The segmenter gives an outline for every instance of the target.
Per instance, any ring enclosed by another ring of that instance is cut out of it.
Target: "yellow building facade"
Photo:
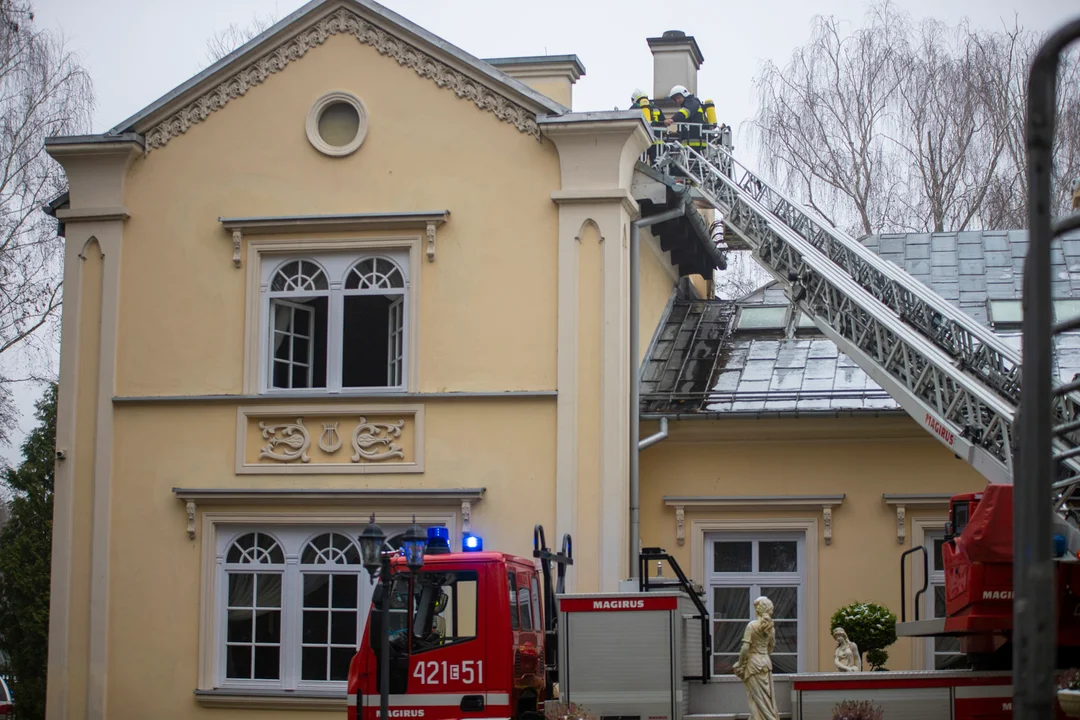
[[[227,717],[239,710],[282,710],[299,719],[345,712],[344,677],[370,604],[371,585],[355,556],[355,540],[372,515],[392,539],[413,521],[448,527],[454,549],[467,532],[482,535],[486,547],[529,556],[533,524],[574,538],[573,592],[613,591],[630,575],[630,225],[678,204],[681,189],[637,164],[651,137],[639,111],[578,112],[571,91],[585,69],[575,56],[479,60],[371,1],[317,0],[104,135],[50,139],[46,149],[66,170],[71,191],[52,206],[66,240],[48,687],[49,719]],[[898,605],[900,552],[941,529],[947,495],[979,488],[983,483],[902,415],[890,410],[870,417],[671,417],[669,437],[641,453],[641,543],[669,549],[711,598],[712,543],[726,532],[754,543],[796,537],[800,569],[784,581],[800,587],[798,671],[829,670],[828,616],[855,598]],[[712,296],[711,274],[724,263],[701,210],[641,231],[639,360],[652,358],[675,305]],[[659,84],[676,77],[693,89],[701,54],[691,37],[651,38]],[[924,644],[901,641],[892,650],[896,670],[928,663]],[[645,415],[641,437],[654,433],[658,417]]]

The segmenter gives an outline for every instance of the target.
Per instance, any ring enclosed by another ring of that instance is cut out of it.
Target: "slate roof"
[[[641,408],[646,417],[659,414],[829,414],[902,412],[899,405],[815,327],[799,327],[799,312],[790,310],[784,330],[737,330],[733,324],[742,308],[789,305],[785,290],[773,282],[739,301],[675,299],[654,337],[642,369]],[[999,334],[1011,346],[1020,352],[1020,326],[1002,321],[991,323],[988,300],[1021,299],[1023,261],[1028,243],[1026,230],[924,234],[886,234],[864,237],[863,243]],[[1080,232],[1053,245],[1053,298],[1080,300]],[[1061,379],[1070,380],[1080,371],[1080,337],[1080,333],[1056,337],[1056,369]]]

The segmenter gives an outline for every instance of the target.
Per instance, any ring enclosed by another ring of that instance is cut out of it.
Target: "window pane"
[[[255,643],[280,643],[281,637],[281,612],[277,610],[257,610],[255,617]]]
[[[253,616],[251,610],[228,610],[227,638],[227,642],[234,643],[251,643],[253,636]]]
[[[329,614],[324,611],[316,611],[308,610],[303,612],[303,620],[302,639],[303,643],[320,644],[327,643]]]
[[[797,655],[780,655],[774,653],[771,657],[773,665],[773,670],[774,674],[797,673],[798,664]]]
[[[774,623],[775,635],[775,652],[782,653],[798,653],[798,629],[797,622],[793,621],[780,621]]]
[[[759,546],[759,572],[798,572],[797,549],[797,541],[760,541]]]
[[[1055,300],[1053,303],[1054,307],[1055,319],[1061,321],[1080,315],[1080,301],[1076,300]]]
[[[327,574],[304,573],[303,577],[304,587],[304,593],[303,606],[306,608],[327,608],[329,605],[329,586],[330,576]]]
[[[761,589],[761,594],[770,599],[774,605],[773,618],[778,620],[783,619],[798,619],[798,588],[793,586],[785,587],[762,587]]]
[[[352,659],[356,652],[355,648],[350,647],[348,648],[332,648],[330,651],[330,681],[347,681],[349,668]]]
[[[256,579],[257,601],[257,607],[264,608],[281,608],[281,589],[282,579],[280,575],[274,574],[257,574]]]
[[[303,680],[308,680],[325,681],[327,678],[327,671],[328,649],[325,647],[303,647],[302,652],[302,665],[301,674]]]
[[[750,572],[752,568],[752,542],[746,541],[716,541],[714,545],[714,572]]]
[[[990,300],[991,312],[991,320],[995,323],[1020,323],[1022,320],[1022,306],[1020,300]]]
[[[944,542],[944,538],[937,538],[933,540],[933,571],[943,571],[944,569],[942,550]]]
[[[713,592],[713,617],[717,620],[730,620],[737,619],[750,621],[750,587],[714,587]]]
[[[538,581],[537,577],[534,574],[531,579],[533,613],[538,630],[543,630],[543,624],[540,603],[540,595]]]
[[[331,643],[337,645],[343,644],[348,645],[355,646],[357,641],[357,611],[336,611],[331,614]]]
[[[522,630],[527,631],[533,631],[533,626],[531,612],[531,603],[529,595],[529,590],[523,578],[523,585],[518,591],[518,603],[520,611]]]
[[[276,646],[255,646],[253,675],[255,679],[278,679],[280,667],[280,649]]]
[[[738,661],[738,654],[729,654],[727,655],[718,655],[714,656],[714,674],[719,675],[728,675],[732,674],[733,665]]]
[[[944,585],[933,585],[934,595],[934,618],[941,618],[946,616],[946,602]]]
[[[713,652],[728,653],[739,653],[742,638],[745,632],[746,622],[740,621],[721,621],[713,623]]]
[[[254,606],[254,592],[255,576],[251,573],[229,573],[228,577],[229,589],[229,594],[228,601],[229,607],[234,607],[249,608]]]
[[[226,677],[230,678],[245,679],[251,679],[252,675],[252,647],[249,645],[231,645],[227,647],[226,668]]]
[[[352,575],[336,574],[333,579],[333,607],[340,609],[351,609],[355,611],[358,606],[358,575]]]
[[[812,317],[800,311],[797,327],[801,329],[808,329],[817,327]]]
[[[518,597],[516,583],[516,574],[511,571],[508,575],[510,602],[510,613],[511,629],[517,631],[520,627],[519,618]]]
[[[738,323],[738,329],[776,329],[783,328],[787,310],[787,306],[778,306],[776,307],[743,307],[740,311]]]

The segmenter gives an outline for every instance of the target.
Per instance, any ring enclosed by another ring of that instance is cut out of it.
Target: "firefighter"
[[[708,121],[704,105],[685,86],[675,85],[669,93],[669,97],[678,107],[671,118],[667,118],[664,122],[669,126],[676,122],[681,126],[679,130],[679,139],[686,145],[700,149],[704,148],[705,140],[702,130]]]
[[[643,91],[636,89],[632,95],[632,105],[641,109],[646,123],[650,126],[653,137],[653,141],[648,151],[649,162],[654,162],[659,152],[659,147],[663,142],[664,115],[662,111],[656,107]]]

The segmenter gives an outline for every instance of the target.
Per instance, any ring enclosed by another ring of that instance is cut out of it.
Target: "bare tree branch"
[[[248,27],[241,28],[234,23],[212,35],[207,41],[207,56],[208,64],[214,63],[264,32],[276,23],[278,19],[275,15],[269,14],[265,16],[254,15]]]
[[[43,378],[51,376],[51,349],[59,330],[57,320],[62,300],[62,241],[57,235],[55,222],[43,212],[41,207],[67,189],[63,170],[43,149],[47,137],[84,133],[89,130],[93,99],[91,80],[75,56],[65,50],[62,39],[35,27],[32,5],[25,0],[0,0],[0,359],[8,360],[17,353],[34,368],[33,373]],[[15,416],[10,393],[11,380],[0,376],[0,440],[5,440]]]
[[[931,19],[915,25],[888,0],[881,0],[869,10],[863,27],[845,35],[837,18],[815,18],[810,43],[797,49],[783,70],[767,62],[758,79],[759,107],[751,128],[757,133],[764,169],[821,215],[856,235],[893,231],[948,231],[1019,228],[1026,226],[1026,172],[1024,130],[1027,68],[1041,38],[1015,24],[994,32],[973,29],[966,21],[952,27]],[[1055,211],[1066,212],[1071,182],[1080,172],[1080,51],[1065,56],[1059,81],[1059,118],[1055,149]]]

